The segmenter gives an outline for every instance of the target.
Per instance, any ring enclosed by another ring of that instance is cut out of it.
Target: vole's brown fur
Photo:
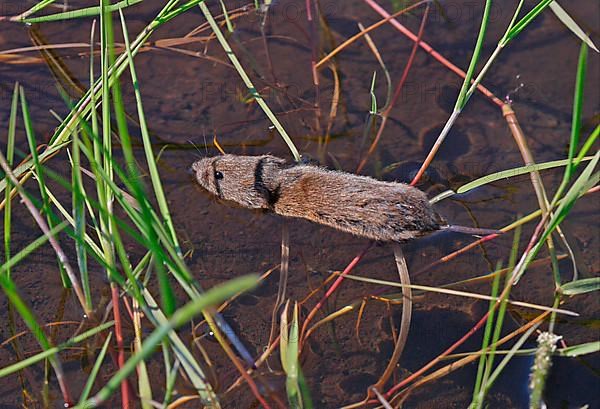
[[[199,160],[192,165],[198,183],[210,192],[223,199],[235,202],[247,208],[267,209],[284,216],[302,218],[374,240],[402,242],[441,228],[446,223],[432,208],[423,192],[406,184],[381,181],[368,177],[330,170],[310,165],[288,165],[283,159],[268,155],[252,156],[223,155]]]

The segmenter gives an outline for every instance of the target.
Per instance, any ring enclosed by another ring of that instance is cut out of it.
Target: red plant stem
[[[327,291],[320,301],[315,305],[305,320],[302,327],[300,339],[302,340],[301,345],[305,340],[303,339],[309,323],[314,317],[325,302],[336,290],[340,286],[346,275],[350,273],[352,270],[364,256],[372,246],[374,242],[370,242],[346,267],[340,275],[331,286]]]
[[[73,401],[71,397],[67,383],[66,383],[63,375],[59,370],[58,372],[55,370],[56,377],[59,384],[59,387],[61,391],[64,403],[64,407],[66,408],[74,406]]]
[[[390,23],[403,34],[413,41],[417,42],[418,45],[435,59],[439,62],[464,79],[466,77],[466,73],[436,51],[427,43],[421,40],[413,33],[395,19],[391,19]],[[495,96],[492,92],[482,85],[478,83],[477,89],[495,104],[501,108],[504,104],[504,102]],[[390,14],[373,0],[364,0],[367,4],[383,17],[386,18],[390,16]]]
[[[115,336],[117,344],[118,354],[118,359],[117,359],[119,370],[125,365],[125,358],[121,318],[120,314],[119,299],[119,290],[115,283],[111,283],[111,291],[113,307],[113,312],[115,323]],[[122,408],[125,409],[130,409],[129,398],[129,390],[127,380],[125,379],[121,382]]]
[[[460,255],[485,242],[490,241],[500,236],[499,234],[490,234],[475,241],[457,250],[442,257],[438,260],[431,263],[427,265],[413,274],[415,276],[436,266],[443,263],[450,261]]]
[[[411,53],[405,67],[400,80],[396,87],[393,97],[389,105],[381,115],[382,117],[382,121],[376,136],[371,145],[366,155],[361,161],[356,169],[356,173],[360,173],[366,164],[368,159],[375,149],[380,139],[392,109],[401,94],[402,89],[414,60],[418,46],[423,34],[430,7],[430,3],[427,3],[419,30],[417,39],[412,48]]]

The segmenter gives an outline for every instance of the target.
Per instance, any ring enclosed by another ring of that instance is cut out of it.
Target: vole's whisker
[[[206,134],[203,132],[204,145],[206,156],[207,158],[208,156],[208,146],[206,138]]]
[[[195,149],[198,153],[197,159],[201,159],[206,156],[204,156],[202,155],[200,150],[196,144],[190,139],[188,139],[188,141]],[[206,148],[206,145],[205,146]],[[207,153],[208,155],[208,152]],[[190,168],[191,170],[191,167]]]

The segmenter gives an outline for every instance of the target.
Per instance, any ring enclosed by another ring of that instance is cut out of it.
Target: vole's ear
[[[320,164],[318,160],[312,157],[308,154],[302,154],[300,158],[295,164],[302,165],[320,166]]]

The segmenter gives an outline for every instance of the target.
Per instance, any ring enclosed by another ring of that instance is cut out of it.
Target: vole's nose
[[[186,171],[189,175],[195,175],[196,172],[195,171],[194,164],[193,164],[189,166],[188,167]]]

